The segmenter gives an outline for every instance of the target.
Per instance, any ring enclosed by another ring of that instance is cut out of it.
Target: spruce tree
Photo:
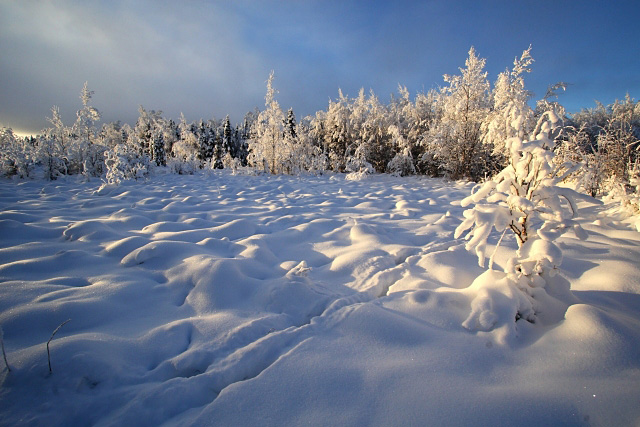
[[[286,119],[285,120],[285,131],[288,135],[289,136],[294,139],[296,138],[296,120],[295,115],[292,108],[289,108]]]
[[[154,163],[159,166],[166,166],[165,141],[162,129],[158,128],[155,128],[152,133],[151,142],[152,140],[152,160],[156,162]]]
[[[227,115],[224,121],[223,129],[222,142],[222,157],[228,153],[233,157],[236,157],[233,149],[233,131],[230,122],[229,116]]]

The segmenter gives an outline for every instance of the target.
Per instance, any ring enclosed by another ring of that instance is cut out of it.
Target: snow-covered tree
[[[299,141],[297,135],[295,115],[292,108],[289,108],[283,124],[283,132],[281,146],[281,150],[284,152],[281,158],[282,164],[282,171],[287,174],[298,175],[303,169],[302,162],[299,156]]]
[[[229,115],[227,115],[223,123],[222,140],[221,148],[223,155],[223,157],[227,154],[231,155],[231,157],[237,157],[236,148],[234,141],[234,131],[232,127],[230,122]]]
[[[149,114],[141,104],[139,107],[139,116],[126,144],[136,151],[140,155],[150,155],[150,144],[152,128],[153,129],[152,120]]]
[[[395,148],[396,153],[393,159],[387,164],[387,172],[393,175],[402,176],[412,175],[416,173],[416,169],[414,165],[414,160],[412,156],[411,147],[407,140],[396,126],[392,125],[387,129],[391,136],[391,143]]]
[[[284,123],[285,129],[285,137],[295,139],[297,135],[296,127],[297,128],[295,115],[292,107],[287,112],[287,116]]]
[[[43,177],[48,180],[54,180],[67,173],[66,162],[63,160],[65,156],[64,150],[59,141],[56,137],[46,133],[37,138],[37,144],[34,153],[35,161],[43,168]]]
[[[617,100],[612,104],[606,107],[600,103],[593,109],[584,109],[572,117],[573,131],[569,133],[564,142],[559,153],[566,157],[576,158],[581,166],[570,176],[571,180],[594,195],[603,195],[608,193],[615,198],[625,199],[621,187],[632,193],[635,186],[630,182],[634,175],[629,172],[635,170],[640,154],[640,104],[627,95],[623,101]]]
[[[591,145],[589,134],[582,128],[579,129],[570,129],[561,141],[556,145],[554,161],[558,167],[565,169],[565,181],[573,182],[578,190],[595,197],[602,194],[604,188],[604,184],[608,177],[605,168],[605,157]]]
[[[143,179],[148,176],[150,168],[149,157],[143,154],[138,153],[134,148],[124,144],[119,144],[104,152],[106,169],[106,184],[111,185],[117,185],[126,180],[139,179]]]
[[[73,127],[73,132],[78,138],[86,140],[87,142],[92,143],[96,133],[95,124],[100,118],[100,114],[98,110],[89,104],[92,97],[95,92],[88,89],[88,82],[85,82],[81,91],[80,98],[82,102],[82,108],[77,113],[77,119]]]
[[[552,242],[571,229],[579,239],[586,239],[586,233],[573,218],[578,214],[576,199],[587,198],[571,189],[558,186],[563,177],[554,160],[554,141],[549,138],[561,121],[555,111],[549,111],[539,118],[535,129],[527,142],[518,137],[511,137],[505,144],[510,151],[509,165],[491,180],[477,186],[472,194],[461,202],[462,206],[476,205],[464,212],[465,220],[455,229],[455,238],[459,237],[468,229],[466,248],[477,253],[480,266],[484,265],[487,241],[493,228],[504,235],[508,230],[515,235],[519,251],[504,265],[505,288],[502,292],[516,300],[515,317],[534,322],[538,311],[538,299],[543,297],[547,279],[554,275],[562,260],[562,251]],[[465,326],[472,328],[487,329],[492,328],[491,322],[482,320],[490,308],[485,304],[477,303]],[[491,271],[493,266],[493,254],[488,262]],[[477,283],[485,283],[486,276]],[[502,236],[496,245],[502,242]]]
[[[277,174],[282,172],[282,157],[288,157],[288,153],[283,152],[282,144],[284,131],[284,115],[277,100],[274,98],[277,92],[273,86],[274,72],[272,71],[267,82],[267,92],[265,96],[265,110],[260,112],[252,130],[255,134],[249,144],[249,163],[254,167],[262,169],[266,172],[273,174]]]
[[[0,130],[0,173],[5,176],[17,176],[21,178],[26,178],[31,176],[34,166],[33,155],[34,147],[30,144],[20,140],[20,138],[16,137],[11,128],[1,127]]]
[[[189,124],[181,112],[180,121],[178,125],[179,138],[172,146],[171,156],[167,163],[172,172],[180,174],[193,174],[200,166],[200,162],[198,159],[198,139],[195,133],[194,127]]]
[[[90,105],[90,101],[94,92],[88,89],[88,84],[86,81],[79,96],[82,102],[82,108],[77,111],[75,122],[68,131],[63,126],[56,107],[52,109],[53,117],[49,120],[54,126],[54,133],[47,132],[56,139],[55,144],[60,145],[65,153],[66,173],[73,174],[83,174],[87,176],[100,176],[103,172],[103,149],[96,136],[97,131],[95,125],[100,118],[100,114],[97,109]],[[62,136],[68,132],[68,138]]]
[[[492,93],[493,107],[482,126],[483,142],[493,147],[493,152],[498,162],[499,170],[505,166],[509,155],[505,142],[512,137],[524,138],[532,130],[534,123],[534,111],[527,105],[532,94],[524,88],[524,75],[531,71],[530,67],[534,60],[530,55],[531,47],[530,47],[518,58],[514,58],[514,65],[511,70],[507,69],[499,75]]]
[[[336,101],[330,100],[326,114],[323,115],[323,120],[322,133],[324,137],[323,143],[329,159],[329,166],[331,170],[338,172],[345,172],[348,155],[348,148],[352,143],[351,130],[353,126],[351,122],[351,115],[348,98],[339,89],[339,96]]]
[[[411,102],[408,88],[398,85],[399,96],[393,98],[389,108],[388,128],[387,132],[391,138],[390,142],[392,150],[395,154],[393,162],[395,166],[391,169],[396,169],[395,165],[402,164],[403,174],[414,174],[418,172],[419,161],[424,152],[422,145],[423,139],[427,133],[433,119],[432,100],[429,96],[421,93],[416,96],[415,103]],[[406,162],[411,159],[411,166]]]
[[[536,121],[543,116],[549,111],[555,111],[556,115],[562,120],[566,122],[566,112],[563,106],[558,101],[560,91],[566,91],[568,84],[565,82],[558,82],[554,84],[549,85],[544,96],[536,102],[536,106],[534,112],[534,116]]]
[[[392,159],[394,155],[387,130],[388,126],[387,111],[385,107],[379,101],[373,91],[370,91],[370,95],[367,99],[367,112],[359,137],[360,145],[356,151],[363,151],[366,161],[373,166],[374,170],[378,172],[385,172],[387,165]]]
[[[327,168],[327,158],[323,150],[322,146],[316,143],[309,128],[308,123],[301,122],[296,127],[296,142],[293,157],[296,161],[296,167],[299,173],[303,171],[314,174],[322,174]]]
[[[48,148],[40,147],[39,153],[46,158],[40,161],[52,167],[55,171],[50,168],[46,174],[50,180],[61,174],[67,174],[74,171],[72,165],[74,163],[73,152],[77,145],[73,143],[73,130],[66,127],[63,122],[58,106],[51,107],[52,117],[47,119],[53,127],[44,130],[42,134],[49,139],[45,141],[41,141],[41,145],[45,146]],[[48,155],[54,155],[59,159],[52,161]],[[81,162],[74,162],[77,164]],[[72,168],[70,172],[70,165]]]
[[[212,129],[204,120],[200,120],[197,126],[198,142],[197,141],[198,149],[198,157],[203,163],[211,160],[214,156],[215,151],[216,147],[216,140],[215,129]]]
[[[61,115],[57,106],[51,107],[52,117],[47,119],[51,124],[53,126],[48,132],[50,136],[56,139],[58,143],[61,147],[64,152],[67,152],[67,148],[70,137],[72,131],[65,126],[62,119]]]
[[[620,180],[627,183],[629,179],[628,171],[630,166],[635,163],[639,156],[640,150],[640,109],[636,112],[636,103],[627,95],[624,101],[616,101],[611,107],[611,115],[602,131],[598,136],[597,141],[598,150],[604,157],[606,172],[611,176],[615,176]]]
[[[151,160],[154,161],[157,166],[165,166],[166,164],[165,142],[163,129],[160,127],[156,127],[152,130],[151,139]]]
[[[123,125],[119,120],[115,122],[108,123],[104,123],[99,133],[99,140],[101,144],[108,148],[112,148],[116,145],[125,143],[127,141],[128,135]]]
[[[163,136],[165,144],[164,148],[165,154],[167,157],[171,155],[173,146],[180,138],[180,132],[177,124],[171,119],[167,121],[165,119],[165,124],[163,132]]]
[[[414,107],[410,112],[411,118],[408,123],[409,127],[407,136],[409,144],[412,148],[412,156],[416,163],[416,168],[417,172],[433,176],[437,175],[438,171],[437,165],[433,158],[433,154],[429,150],[429,140],[430,130],[435,124],[438,118],[436,105],[438,101],[438,93],[433,89],[425,93],[418,93],[415,98]]]
[[[484,177],[491,162],[489,157],[490,151],[485,148],[482,142],[481,126],[489,111],[489,84],[487,78],[487,74],[484,70],[485,60],[477,56],[473,46],[469,51],[469,56],[465,62],[466,68],[460,68],[461,75],[444,75],[444,81],[449,84],[441,90],[440,106],[442,113],[440,119],[431,130],[431,135],[428,147],[440,165],[442,172],[453,179],[467,178],[478,180]]]

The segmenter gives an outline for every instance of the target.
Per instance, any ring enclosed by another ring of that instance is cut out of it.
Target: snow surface
[[[590,207],[578,221],[590,234],[588,242],[566,235],[557,241],[564,258],[557,281],[571,288],[539,323],[515,322],[498,297],[490,297],[500,281],[485,273],[482,287],[470,284],[484,271],[453,232],[463,219],[460,201],[469,195],[473,184],[445,182],[437,179],[373,176],[361,181],[346,181],[344,176],[314,177],[233,176],[223,171],[199,176],[158,176],[147,182],[129,182],[100,189],[99,181],[0,181],[0,321],[10,372],[0,360],[0,424],[5,425],[532,425],[638,425],[640,421],[640,234],[601,207]],[[490,319],[479,319],[484,328],[463,327],[473,310],[471,302],[492,308]],[[518,245],[507,235],[495,255],[498,269]],[[54,330],[67,319],[50,343],[52,374],[48,368],[46,344]]]

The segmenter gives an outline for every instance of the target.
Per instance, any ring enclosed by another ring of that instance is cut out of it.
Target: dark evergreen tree
[[[232,150],[233,144],[232,138],[233,134],[232,128],[230,122],[229,116],[227,115],[224,122],[223,132],[222,139],[222,150],[224,154],[229,153],[233,156]]]
[[[287,113],[287,116],[285,120],[285,131],[287,135],[293,139],[297,138],[296,137],[296,119],[292,108],[290,108]]]
[[[223,146],[223,133],[220,129],[212,128],[211,131],[213,135],[214,147],[212,158],[212,167],[216,169],[223,169],[223,164],[222,160],[226,153]]]
[[[177,124],[171,118],[167,123],[165,131],[165,156],[170,156],[173,150],[173,144],[180,140],[180,131]]]
[[[241,135],[243,135],[242,131],[239,126],[237,126],[234,133],[234,140],[232,156],[240,160],[242,166],[247,166],[248,146],[246,139]]]
[[[212,159],[214,155],[215,149],[215,134],[212,135],[212,130],[204,121],[200,120],[198,127],[197,133],[198,137],[198,159],[204,162]]]
[[[134,140],[132,144],[139,155],[146,155],[150,157],[151,153],[150,146],[151,148],[152,120],[152,116],[156,113],[152,110],[150,115],[141,105],[138,110],[140,114],[134,129]]]
[[[165,141],[162,129],[156,128],[152,133],[151,139],[152,143],[151,149],[152,159],[159,166],[166,166]]]

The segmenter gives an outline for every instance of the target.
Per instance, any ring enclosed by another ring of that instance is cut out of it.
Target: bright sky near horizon
[[[270,70],[275,70],[278,99],[283,108],[293,107],[298,118],[327,108],[328,100],[338,97],[338,88],[355,97],[359,88],[372,89],[385,104],[400,83],[413,94],[443,85],[442,74],[457,74],[472,44],[480,57],[486,58],[490,83],[531,44],[535,61],[532,73],[526,77],[527,88],[539,99],[549,85],[562,80],[571,84],[559,100],[570,112],[595,105],[595,99],[607,104],[625,96],[640,97],[640,2],[623,0],[608,2],[594,0],[448,1],[240,0],[134,1],[119,0],[101,1],[61,0],[56,1],[0,0],[0,124],[21,133],[36,132],[46,127],[52,105],[58,105],[66,124],[71,125],[80,106],[79,94],[85,80],[95,93],[91,103],[102,112],[102,123],[118,120],[134,124],[139,106],[164,112],[165,116],[177,119],[182,111],[189,121],[230,115],[232,122],[240,122],[247,111],[263,107],[266,81]]]

